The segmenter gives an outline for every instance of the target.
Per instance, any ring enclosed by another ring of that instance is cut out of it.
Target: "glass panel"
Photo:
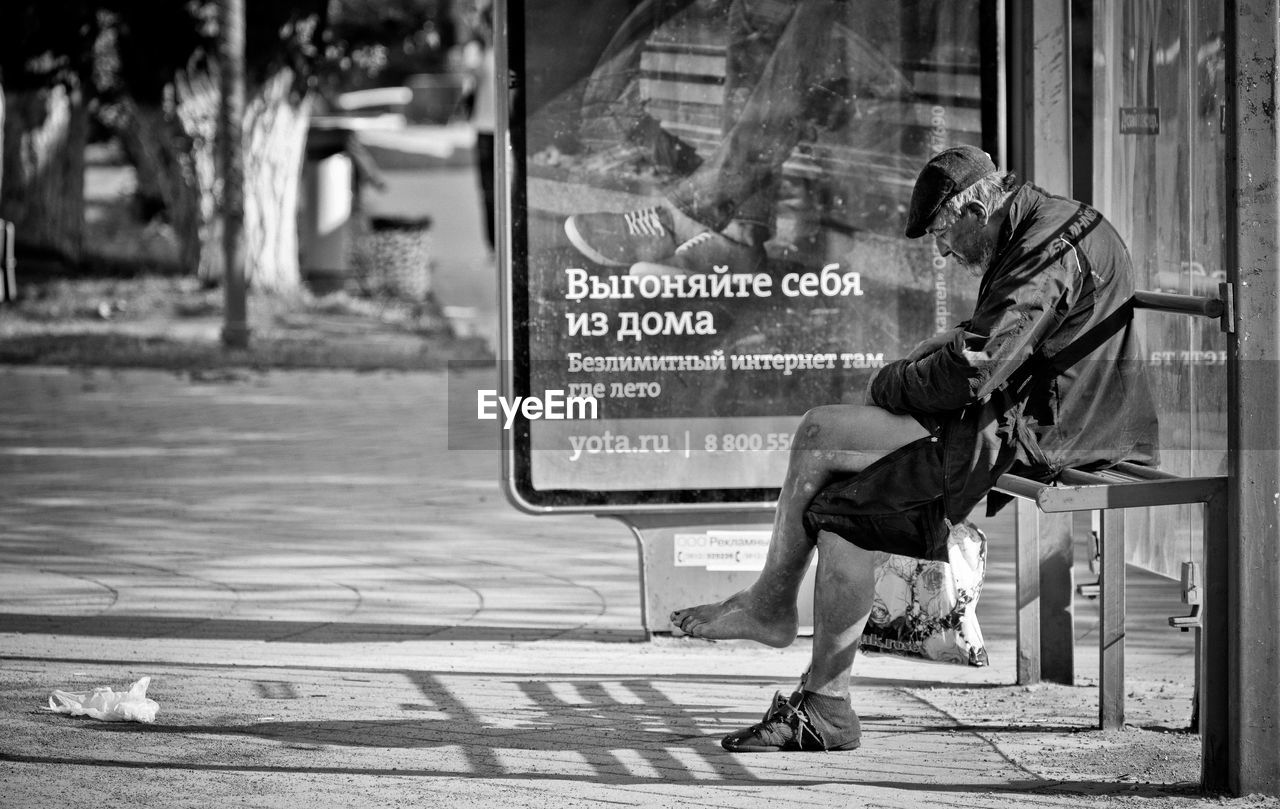
[[[1136,0],[1124,3],[1095,3],[1095,187],[1098,206],[1114,223],[1131,248],[1139,288],[1215,297],[1225,276],[1223,257],[1225,226],[1225,139],[1220,122],[1225,97],[1222,4],[1208,0]],[[1144,333],[1161,421],[1162,469],[1182,475],[1212,475],[1226,472],[1226,341],[1216,322],[1160,313],[1142,313]],[[1177,577],[1181,561],[1200,559],[1199,507],[1188,506],[1130,513],[1129,561]]]
[[[599,405],[594,420],[527,419],[517,437],[517,473],[524,496],[543,504],[769,499],[781,481],[792,431],[806,409],[826,403],[859,402],[870,370],[958,320],[971,309],[976,283],[935,254],[931,239],[905,240],[904,223],[913,179],[931,154],[952,144],[986,144],[980,24],[993,5],[975,0],[645,0],[530,0],[511,6],[511,63],[524,87],[513,114],[512,141],[519,181],[513,186],[515,352],[527,361],[517,374],[519,394],[538,397],[551,390],[591,395]]]

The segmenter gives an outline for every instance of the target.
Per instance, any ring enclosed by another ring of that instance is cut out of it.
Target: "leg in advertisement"
[[[910,82],[864,33],[849,3],[833,0],[799,3],[774,0],[735,0],[730,10],[731,38],[727,60],[723,139],[702,164],[670,190],[659,205],[637,211],[574,214],[565,221],[566,236],[584,256],[606,267],[632,267],[632,274],[705,273],[724,265],[736,272],[757,272],[766,260],[765,244],[774,225],[774,206],[783,165],[798,143],[819,129],[839,131],[855,124],[859,99],[901,98],[910,94]]]

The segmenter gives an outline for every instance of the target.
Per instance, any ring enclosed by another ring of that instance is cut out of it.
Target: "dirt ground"
[[[1192,690],[1189,684],[1142,681],[1129,682],[1129,705],[1141,707],[1141,721],[1113,731],[1101,731],[1081,721],[1097,711],[1097,692],[1091,688],[1046,684],[985,689],[931,689],[918,692],[918,696],[981,733],[1022,766],[1044,778],[1068,782],[1085,781],[1177,784],[1200,767],[1200,743],[1198,735],[1189,731],[1187,711]],[[1020,743],[1019,737],[1038,730],[1033,744]],[[1194,793],[1194,784],[1186,783],[1188,790]],[[1051,728],[1061,732],[1042,734]]]
[[[458,335],[433,299],[416,302],[367,299],[342,292],[316,297],[305,293],[289,298],[252,296],[249,301],[250,345],[248,351],[225,350],[222,345],[223,311],[222,290],[202,288],[195,279],[160,276],[109,279],[65,278],[28,283],[18,301],[0,305],[0,363],[111,367],[143,367],[198,371],[216,368],[302,368],[427,370],[443,368],[449,361],[493,359],[485,341]]]

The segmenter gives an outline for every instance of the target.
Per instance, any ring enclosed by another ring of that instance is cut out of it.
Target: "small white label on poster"
[[[696,534],[674,534],[674,564],[678,567],[701,567],[711,571],[757,571],[763,569],[771,532],[767,530],[719,530]]]

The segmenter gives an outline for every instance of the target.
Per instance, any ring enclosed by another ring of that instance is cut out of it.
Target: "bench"
[[[1125,561],[1124,509],[1202,503],[1204,554],[1224,553],[1227,527],[1225,476],[1181,477],[1154,468],[1122,463],[1096,473],[1067,468],[1048,484],[1011,474],[1002,475],[994,489],[1016,498],[1017,640],[1017,683],[1026,684],[1046,679],[1069,684],[1073,677],[1072,651],[1074,640],[1070,609],[1050,613],[1042,610],[1042,599],[1069,606],[1072,596],[1070,565],[1054,559],[1054,554],[1042,555],[1040,544],[1040,514],[1098,514],[1100,570],[1097,590],[1100,601],[1099,725],[1106,730],[1124,725]],[[1225,332],[1231,323],[1229,286],[1222,284],[1219,298],[1140,291],[1131,298],[1132,309],[1143,309],[1220,319]],[[1185,574],[1183,601],[1193,605],[1191,615],[1169,619],[1172,626],[1197,632],[1197,705],[1202,701],[1200,675],[1199,583]]]

